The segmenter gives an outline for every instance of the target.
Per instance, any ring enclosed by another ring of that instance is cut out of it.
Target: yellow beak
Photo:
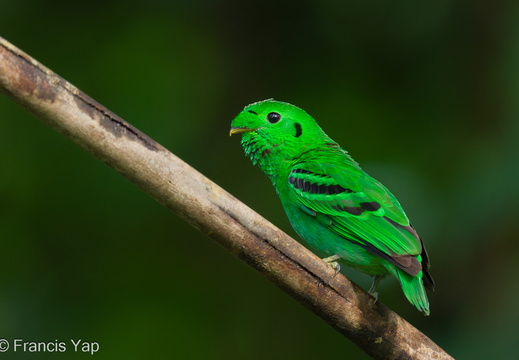
[[[252,128],[233,127],[232,127],[229,134],[231,137],[234,134],[238,134],[252,131],[257,130]]]

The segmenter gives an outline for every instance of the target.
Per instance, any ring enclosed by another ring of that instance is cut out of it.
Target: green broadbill
[[[321,129],[313,118],[300,108],[287,103],[271,100],[266,100],[248,105],[232,122],[230,134],[242,134],[241,142],[246,155],[270,178],[279,196],[291,224],[300,237],[312,247],[331,257],[324,260],[340,262],[375,277],[370,293],[374,293],[378,281],[388,273],[397,278],[407,299],[422,312],[429,316],[429,304],[424,286],[433,290],[434,282],[428,272],[429,260],[423,243],[411,224],[398,201],[386,187],[364,172],[348,153],[344,150]]]

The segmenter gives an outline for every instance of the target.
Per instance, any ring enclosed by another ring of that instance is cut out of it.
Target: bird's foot
[[[376,304],[377,300],[378,302],[379,293],[375,291],[380,281],[382,280],[383,276],[377,275],[375,275],[373,279],[373,282],[368,292],[368,294],[372,296],[373,297],[373,301],[372,305]]]
[[[369,296],[370,294],[373,298],[370,301],[371,305],[375,305],[377,302],[379,297],[379,293],[377,292],[372,292],[374,293],[369,293]]]
[[[325,258],[321,259],[325,262],[332,267],[335,271],[334,277],[335,276],[340,272],[340,264],[336,261],[342,258],[342,257],[336,254],[335,255]]]

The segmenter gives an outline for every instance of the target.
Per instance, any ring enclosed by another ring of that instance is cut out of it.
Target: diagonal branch
[[[374,358],[381,359],[453,359],[427,337],[381,303],[373,305],[370,295],[339,273],[336,277],[334,270],[294,240],[214,183],[150,138],[51,71],[0,37],[0,91],[124,176],[165,206],[254,268],[307,307]]]

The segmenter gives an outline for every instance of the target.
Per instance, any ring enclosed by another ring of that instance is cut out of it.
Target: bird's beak
[[[232,127],[229,134],[231,136],[234,134],[239,134],[256,130],[256,129],[251,128],[237,127]]]

